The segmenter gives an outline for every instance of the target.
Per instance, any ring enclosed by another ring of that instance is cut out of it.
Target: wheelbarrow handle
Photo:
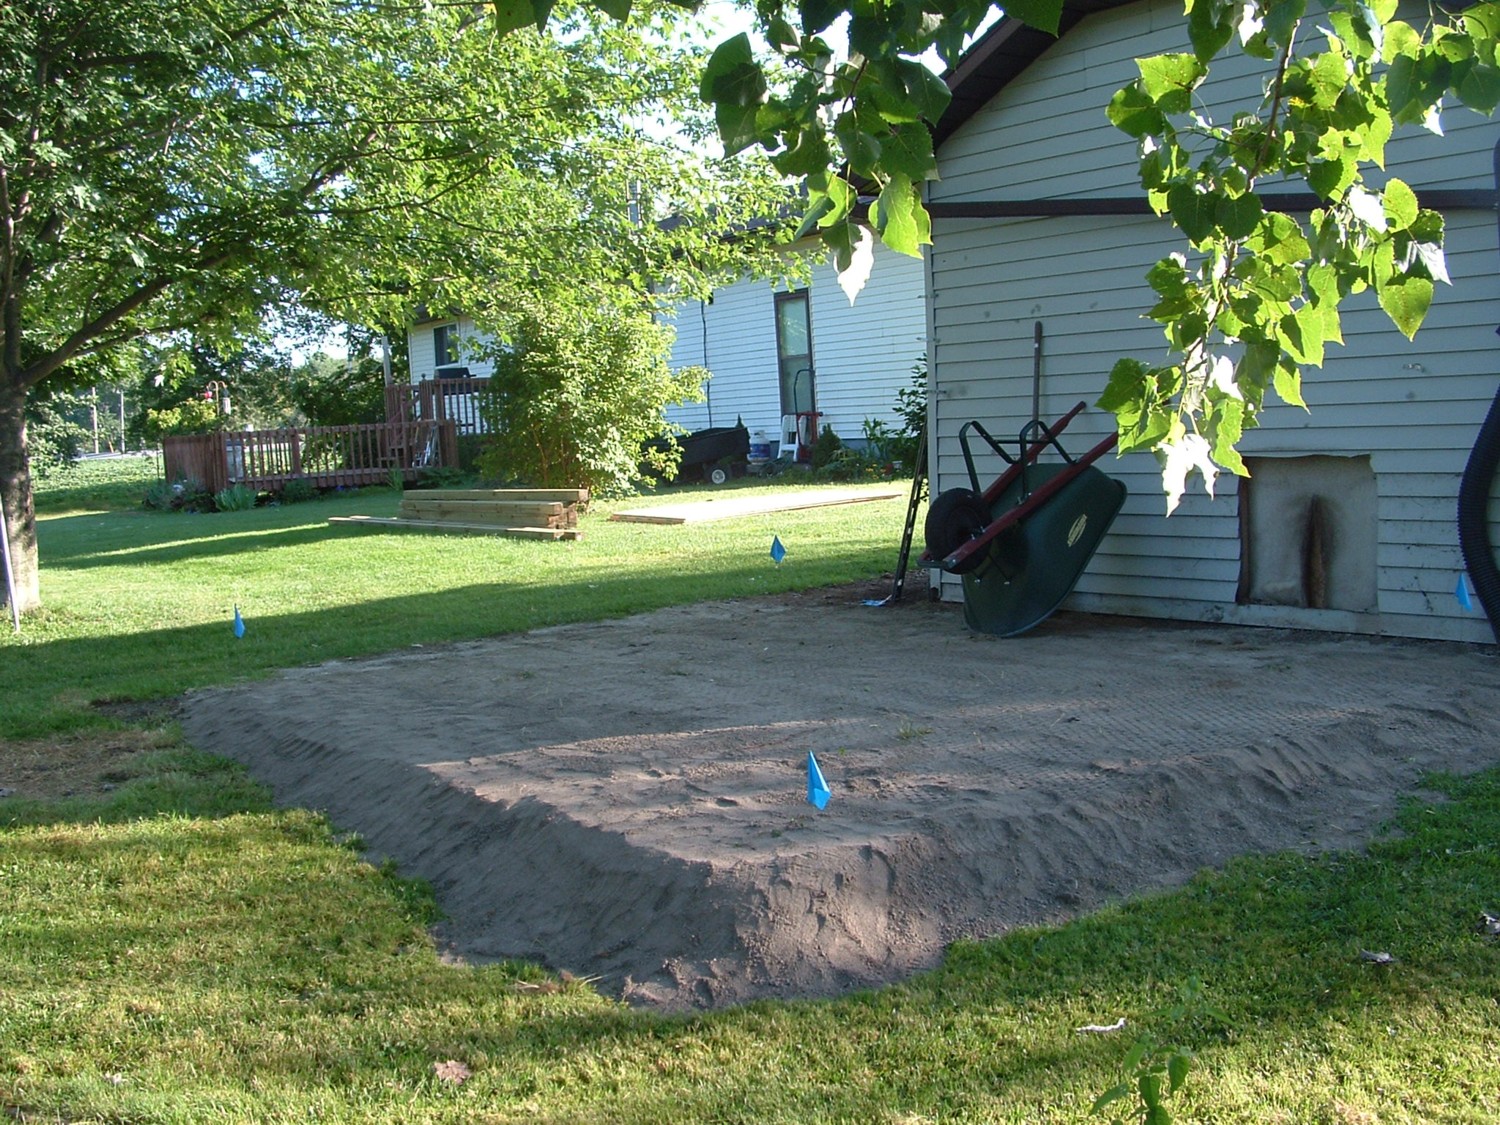
[[[998,479],[982,492],[982,500],[987,505],[992,504],[1024,469],[1028,465],[1036,460],[1047,447],[1055,443],[1055,439],[1086,406],[1086,402],[1080,401],[1048,429],[1046,437],[1036,440],[1024,449],[1019,459],[1015,460]]]
[[[1086,468],[1114,446],[1118,439],[1118,432],[1112,432],[1091,449],[1041,485],[1023,500],[988,524],[980,533],[960,546],[943,559],[939,565],[944,571],[954,571],[977,552],[986,549],[995,537],[1031,514],[1080,474]],[[985,497],[986,503],[993,503],[994,498],[987,492]],[[1012,471],[1019,471],[1019,464]]]

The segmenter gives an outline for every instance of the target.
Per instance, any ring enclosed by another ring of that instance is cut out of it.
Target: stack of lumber
[[[435,490],[404,493],[396,519],[360,516],[330,518],[330,523],[363,526],[454,533],[485,534],[554,539],[579,539],[578,516],[589,495],[586,489],[486,489],[482,490]]]

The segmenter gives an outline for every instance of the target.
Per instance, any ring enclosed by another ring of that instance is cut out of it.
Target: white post
[[[9,536],[9,518],[4,509],[3,498],[0,498],[0,552],[3,556],[7,594],[11,611],[15,633],[19,634],[21,630],[19,609],[17,601]]]

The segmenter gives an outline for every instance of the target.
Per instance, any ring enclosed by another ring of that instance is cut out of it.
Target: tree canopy
[[[694,124],[696,74],[702,63],[661,20],[627,28],[583,9],[556,9],[549,36],[533,29],[507,34],[475,7],[376,0],[16,0],[0,9],[0,486],[23,609],[39,602],[23,411],[29,393],[48,382],[93,381],[134,340],[190,331],[199,345],[253,334],[267,310],[295,302],[367,324],[401,325],[415,306],[461,307],[477,316],[506,308],[517,294],[590,285],[652,301],[651,282],[668,272],[687,289],[728,258],[722,225],[769,213],[785,192],[750,161],[706,161],[655,121]]]

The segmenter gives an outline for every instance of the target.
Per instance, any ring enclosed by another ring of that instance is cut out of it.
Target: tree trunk
[[[23,613],[40,608],[39,567],[31,478],[27,453],[25,411],[27,392],[5,380],[0,380],[0,501],[3,505],[4,523],[9,539],[9,559],[13,570],[11,583],[0,583],[0,605],[9,608],[9,589],[13,582],[16,606]]]

